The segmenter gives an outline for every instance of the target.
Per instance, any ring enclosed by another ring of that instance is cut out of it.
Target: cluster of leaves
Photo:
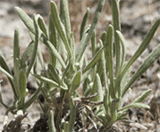
[[[149,94],[152,90],[148,90],[138,97],[133,102],[126,106],[122,106],[122,100],[127,91],[134,82],[157,60],[160,55],[160,46],[157,46],[152,52],[144,61],[132,77],[128,80],[131,70],[132,65],[143,52],[150,42],[160,23],[160,19],[157,20],[152,27],[135,53],[129,61],[124,60],[126,56],[125,49],[125,41],[123,36],[121,33],[121,29],[119,15],[119,4],[120,0],[111,0],[113,25],[109,25],[107,31],[104,31],[101,36],[97,45],[96,42],[96,34],[95,27],[105,2],[105,0],[100,0],[97,6],[91,25],[87,30],[86,26],[90,10],[88,8],[83,18],[80,33],[80,43],[75,53],[74,35],[71,31],[67,0],[60,0],[60,16],[55,3],[52,0],[50,4],[49,27],[48,29],[43,19],[40,15],[34,15],[32,20],[21,8],[16,7],[20,17],[26,26],[28,30],[31,40],[32,40],[21,57],[20,56],[19,34],[18,29],[15,30],[14,41],[13,59],[14,65],[14,74],[13,76],[2,54],[0,54],[0,69],[9,79],[14,95],[14,101],[13,106],[10,107],[3,103],[2,97],[0,100],[2,105],[7,108],[6,116],[10,112],[14,114],[21,109],[24,113],[30,105],[37,99],[44,113],[42,113],[48,117],[49,130],[53,132],[58,131],[62,131],[69,132],[81,129],[85,129],[108,130],[116,121],[127,120],[126,115],[127,110],[132,107],[145,108],[149,109],[148,105],[141,103]],[[35,77],[38,87],[35,93],[25,102],[26,92],[26,85],[29,74]],[[39,46],[39,40],[49,49],[49,63],[46,67]],[[92,54],[92,58],[89,62],[86,55],[86,48],[89,42],[91,42]],[[39,91],[43,94],[45,100],[42,104],[38,98]],[[40,62],[41,68],[41,73],[39,74],[37,66]],[[80,93],[76,92],[78,88],[83,92]],[[116,62],[115,70],[113,63],[114,59]],[[27,65],[28,58],[30,58],[30,63]]]

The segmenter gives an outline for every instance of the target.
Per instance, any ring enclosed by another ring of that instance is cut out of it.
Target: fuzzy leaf
[[[55,27],[52,20],[51,13],[49,16],[49,39],[50,41],[54,46],[57,50],[58,45],[57,47],[57,36]],[[56,58],[56,57],[51,51],[50,54],[50,62],[55,68],[56,65],[56,61],[57,63]]]
[[[101,56],[103,52],[104,48],[103,46],[95,55],[89,63],[83,70],[82,72],[83,74],[91,68],[97,63]]]
[[[43,76],[41,76],[36,74],[32,75],[34,76],[38,79],[47,83],[51,84],[56,87],[59,87],[64,90],[65,90],[69,89],[65,87],[60,85],[54,81],[50,79]]]
[[[160,54],[159,50],[160,52],[160,45],[158,45],[152,52],[151,54],[150,52],[150,54],[140,66],[136,72],[132,77],[123,90],[122,95],[123,97],[124,95],[131,85],[145,72],[155,61],[159,58]]]
[[[57,36],[55,26],[53,23],[51,13],[49,16],[49,39],[54,46],[56,49],[57,47]]]
[[[97,65],[97,74],[100,68],[101,69],[99,75],[101,80],[101,84],[104,84],[105,87],[107,87],[107,80],[106,82],[107,78],[107,74],[108,70],[107,72],[108,69],[107,68],[105,54],[105,49],[104,52],[103,52],[99,61]],[[102,41],[100,39],[99,41],[100,47],[103,47],[104,45]]]
[[[160,23],[160,19],[158,19],[154,24],[149,31],[141,44],[138,49],[134,54],[127,64],[122,73],[122,77],[129,68],[135,61],[143,52],[147,47],[154,35],[154,34],[156,31]]]
[[[26,76],[27,78],[33,65],[35,61],[37,53],[38,47],[39,36],[39,32],[38,25],[36,20],[36,16],[35,15],[33,21],[34,19],[34,21],[35,35],[34,46],[32,55],[31,60],[26,73]]]
[[[71,53],[69,43],[67,38],[66,33],[64,29],[64,27],[62,23],[58,14],[58,11],[56,5],[53,1],[51,1],[50,6],[51,11],[52,19],[59,34],[64,44],[69,56],[69,59],[71,57]]]
[[[27,81],[25,73],[22,69],[20,72],[19,78],[19,82],[20,96],[21,96],[20,99],[21,99],[20,102],[22,105],[24,102],[24,101],[26,94],[26,81]]]
[[[92,35],[91,40],[92,52],[92,57],[95,55],[96,51],[96,32],[95,29]]]
[[[64,124],[64,132],[69,132],[69,124],[71,124],[67,121],[65,121]]]
[[[70,39],[71,48],[72,58],[72,65],[71,63],[72,67],[72,70],[75,70],[75,49],[74,36],[73,32],[71,32]]]
[[[119,3],[121,1],[117,0],[113,0],[111,1],[112,11],[112,16],[114,31],[114,44],[116,59],[116,75],[117,75],[120,69],[121,57],[121,52],[120,47],[121,49],[120,42],[118,35],[117,36],[116,32],[118,29],[120,32],[121,28],[120,23],[120,18]]]
[[[78,52],[77,50],[76,54],[77,52],[76,57],[76,62],[80,62],[80,61],[82,57],[89,42],[89,40],[90,40],[93,33],[96,25],[98,21],[99,17],[105,2],[105,0],[100,0],[97,6],[94,16],[91,26],[87,35],[88,36],[86,36],[82,39],[78,48]]]
[[[71,63],[72,63],[70,59],[63,73],[62,78],[63,80],[65,77],[65,75],[66,77],[71,67]]]
[[[69,132],[72,132],[74,127],[74,124],[76,116],[76,109],[75,104],[73,100],[73,96],[71,96],[70,101],[70,106],[71,110],[70,114],[71,112],[70,117],[70,121],[69,128]]]
[[[9,72],[8,74],[8,70],[7,72],[3,67],[0,67],[0,71],[4,73],[7,77],[9,80],[12,87],[12,92],[13,90],[15,100],[17,100],[19,97],[19,93],[16,88],[18,87],[15,87],[15,85],[14,81],[15,83],[15,78],[13,77],[12,76]],[[0,59],[1,59],[1,58],[0,57]],[[7,67],[8,67],[8,66],[7,65]],[[17,83],[16,84],[17,86]]]
[[[122,67],[124,64],[126,52],[125,49],[125,41],[123,36],[121,32],[117,30],[116,33],[118,36],[120,40],[122,49],[122,55],[121,66],[121,70],[122,68]],[[121,71],[120,70],[120,72],[121,72]]]
[[[43,18],[41,17],[43,16],[39,16],[38,19],[38,24],[41,30],[46,36],[47,38],[48,36],[48,32],[47,34],[48,30],[47,32],[47,27],[45,23]]]
[[[52,52],[56,57],[62,66],[64,68],[65,68],[65,64],[63,60],[57,50],[53,45],[48,39],[48,37],[47,39],[45,35],[40,29],[39,32],[39,36],[41,41],[49,48],[50,52]],[[31,33],[35,35],[35,32],[33,20],[20,8],[18,7],[16,7],[16,9],[18,12],[20,17],[26,26],[31,32]],[[34,42],[34,39],[33,40]]]
[[[97,73],[94,81],[94,84],[92,90],[92,94],[98,93],[98,96],[94,99],[97,99],[94,101],[103,101],[103,93],[101,81],[100,77]]]
[[[115,91],[114,82],[113,67],[113,26],[111,25],[109,25],[107,32],[107,36],[105,46],[105,52],[107,67],[109,72],[110,84],[109,89],[110,87],[110,93],[113,99],[115,96]]]
[[[119,120],[124,119],[124,118],[127,114],[127,112],[125,111],[119,111],[117,114],[117,120]]]
[[[20,78],[19,72],[20,74],[19,67],[19,60],[17,57],[14,61],[14,72],[16,72],[14,75],[13,79],[14,85],[15,90],[17,95],[18,95],[18,98],[20,98],[20,94],[19,85],[19,76]]]
[[[42,53],[39,47],[38,48],[37,55],[42,68],[42,70],[45,70],[45,65],[44,60],[42,54]]]
[[[84,33],[85,33],[87,21],[89,16],[90,10],[88,7],[87,10],[83,18],[80,30],[80,41],[82,38]]]
[[[0,53],[0,65],[3,69],[3,70],[7,72],[9,76],[7,76],[9,80],[12,87],[13,88],[14,88],[13,81],[11,76],[11,72],[6,62],[6,61],[3,56],[1,52]]]
[[[120,109],[119,111],[123,111],[121,110],[126,111],[129,109],[134,107],[139,108],[151,109],[150,108],[148,105],[141,103],[132,103]]]
[[[14,34],[14,45],[13,54],[14,68],[14,75],[17,80],[19,80],[19,59],[20,53],[19,38],[19,32],[18,28],[16,28]]]
[[[8,78],[8,79],[12,81],[13,84],[13,78],[11,74],[6,71],[3,67],[0,67],[0,71],[4,73]]]
[[[75,91],[78,87],[80,85],[81,75],[81,71],[78,71],[73,78],[73,80],[71,84],[72,84],[72,86],[70,92],[71,93],[75,92]]]
[[[91,91],[89,85],[90,81],[87,77],[84,81],[83,85],[82,89],[83,87],[82,92],[83,90],[83,96],[87,97],[90,93],[89,94],[88,93],[88,89],[89,91],[90,92]]]
[[[61,20],[64,25],[65,29],[65,31],[67,34],[66,35],[69,41],[70,37],[71,31],[70,21],[68,7],[68,1],[66,0],[61,0],[60,3],[60,16]]]
[[[21,58],[21,63],[24,64],[31,55],[33,52],[34,44],[33,40],[32,43],[31,41],[25,50]]]
[[[41,87],[42,83],[41,84],[39,87],[32,95],[25,103],[22,107],[22,109],[26,110],[37,98],[38,97],[38,93],[41,91]]]
[[[66,66],[61,56],[58,52],[50,41],[48,41],[48,39],[44,36],[42,34],[42,42],[44,42],[46,44],[50,51],[51,52],[54,54],[61,65],[65,70]]]
[[[102,33],[100,38],[103,43],[104,47],[105,46],[107,38],[106,39],[107,35],[106,31],[102,31],[104,32]]]
[[[50,117],[48,119],[50,132],[56,132],[56,129],[54,124],[54,120],[53,111],[51,109],[48,117]]]
[[[48,66],[49,72],[54,80],[59,84],[60,84],[60,78],[55,68],[50,64],[48,64]]]
[[[109,102],[109,93],[107,88],[105,88],[104,98],[103,99],[103,103],[105,110],[105,111],[107,118],[108,119],[110,111]]]
[[[150,89],[146,91],[145,92],[133,101],[133,103],[140,103],[141,102],[148,97],[148,96],[151,92],[153,90]]]
[[[131,66],[125,74],[123,78],[121,78],[121,88],[123,89],[127,83],[132,69],[132,68]],[[123,67],[121,68],[124,68],[127,63],[128,62],[125,62]]]
[[[118,114],[117,110],[117,106],[119,102],[117,99],[112,100],[112,103],[110,105],[110,109],[112,121],[116,121],[117,119],[117,112]]]
[[[34,30],[34,26],[33,21],[21,8],[17,7],[15,7],[18,12],[19,15],[21,19],[29,30],[33,33],[36,32]]]

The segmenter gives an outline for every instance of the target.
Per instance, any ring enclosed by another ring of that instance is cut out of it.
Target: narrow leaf
[[[42,70],[45,70],[45,63],[43,58],[42,53],[39,47],[38,48],[37,55],[42,68]]]
[[[109,115],[109,93],[107,88],[105,88],[105,91],[103,101],[104,106],[106,114]]]
[[[110,109],[112,121],[116,121],[117,119],[117,112],[118,114],[117,110],[117,106],[119,102],[119,100],[117,99],[112,100],[112,103],[110,105]]]
[[[31,41],[25,50],[21,58],[21,63],[24,64],[31,55],[33,53],[34,43],[35,42]]]
[[[14,75],[17,80],[19,80],[19,59],[20,53],[19,38],[19,32],[18,28],[16,28],[14,34],[14,45],[13,54],[14,68]]]
[[[95,99],[95,101],[103,101],[103,93],[101,81],[100,77],[97,73],[94,81],[94,84],[92,90],[92,94],[98,93],[98,95]]]
[[[74,36],[73,32],[71,32],[70,39],[71,48],[72,58],[72,69],[75,70],[75,47]]]
[[[83,74],[88,70],[91,68],[97,63],[101,56],[103,52],[104,48],[103,46],[98,52],[97,50],[97,52],[90,62],[89,63],[83,70],[82,72]]]
[[[141,102],[148,97],[148,96],[151,92],[153,90],[150,89],[146,91],[145,92],[133,101],[133,103],[140,103]]]
[[[148,105],[141,103],[132,103],[120,109],[119,111],[123,111],[121,110],[126,111],[129,109],[134,107],[139,108],[151,109],[150,108]]]
[[[26,79],[27,81],[25,73],[22,69],[20,72],[19,79],[19,83],[20,95],[20,97],[21,95],[20,100],[21,98],[20,103],[23,105],[26,94]]]
[[[160,45],[158,45],[152,52],[145,60],[141,65],[136,72],[132,77],[123,90],[122,95],[123,97],[124,95],[131,85],[145,72],[155,61],[159,58],[160,54],[159,50],[160,52]]]
[[[19,15],[22,20],[28,29],[33,33],[36,32],[34,30],[34,26],[33,21],[21,8],[17,7],[15,7],[18,12]]]
[[[12,87],[13,89],[14,87],[13,81],[11,76],[11,72],[6,62],[6,61],[1,52],[0,53],[0,66],[2,67],[3,71],[5,71],[9,74],[7,76]]]
[[[12,86],[12,90],[14,94],[14,100],[15,98],[16,102],[19,97],[19,91],[16,91],[19,89],[15,89],[19,86],[15,87],[15,86],[19,84],[14,82],[18,82],[17,81],[14,77],[13,78],[11,74],[7,72],[4,68],[0,67],[0,71],[4,73],[10,81],[10,83]]]
[[[89,74],[92,72],[92,68],[90,69],[83,74],[82,73],[81,82],[83,82],[87,77],[88,79]]]
[[[125,74],[123,78],[120,77],[121,83],[121,90],[124,88],[127,83],[129,79],[130,73],[131,75],[132,65]],[[124,68],[126,66],[127,62],[125,62],[123,67],[121,68]]]
[[[65,68],[65,62],[64,64],[63,60],[57,50],[53,45],[48,39],[49,38],[46,38],[45,34],[41,32],[43,31],[39,30],[39,36],[41,41],[49,48],[50,52],[52,52],[56,57],[59,61],[63,68]],[[21,9],[18,7],[16,7],[16,9],[18,12],[20,17],[26,26],[31,32],[33,34],[35,34],[34,24],[32,19]],[[34,42],[34,39],[33,40]]]
[[[52,21],[52,17],[50,13],[49,18],[49,39],[56,49],[57,47],[57,37],[55,25],[53,23],[55,22]]]
[[[123,36],[121,32],[117,30],[116,33],[118,36],[120,40],[122,49],[122,55],[121,68],[122,70],[122,67],[124,64],[126,52],[125,49],[125,41]],[[121,72],[121,71],[120,70],[120,72]]]
[[[69,61],[64,71],[62,77],[62,81],[64,79],[68,72],[71,66],[71,61]]]
[[[154,24],[149,31],[141,44],[138,49],[134,54],[127,64],[122,73],[121,72],[122,75],[122,77],[129,68],[135,61],[143,52],[147,47],[154,35],[160,23],[160,19],[158,19]]]
[[[89,16],[90,10],[88,7],[87,10],[83,18],[80,30],[80,41],[82,38],[84,33],[85,33],[87,21]]]
[[[26,76],[27,78],[33,65],[35,61],[37,53],[38,47],[39,35],[39,31],[37,22],[35,17],[37,16],[34,16],[34,20],[33,18],[34,22],[35,32],[35,34],[34,47],[32,55],[31,60],[26,73]]]
[[[87,77],[84,81],[82,89],[83,95],[83,96],[87,97],[88,93],[88,90],[91,91],[89,88],[89,85],[90,81]]]
[[[33,73],[36,74],[38,73],[38,60],[36,56],[35,61],[35,62],[33,66]]]
[[[54,124],[54,120],[53,111],[51,109],[50,112],[48,116],[48,120],[50,132],[56,132],[56,129]]]
[[[64,131],[62,132],[69,132],[69,123],[70,122],[66,121],[64,123]]]
[[[69,94],[70,93],[71,95],[74,91],[75,93],[75,91],[78,87],[80,84],[81,77],[81,73],[82,72],[78,71],[73,78],[71,85],[72,84]]]
[[[57,36],[55,27],[52,20],[51,13],[49,16],[49,39],[52,44],[53,44],[56,49],[57,49],[58,45],[57,47]],[[50,63],[55,67],[56,65],[56,61],[57,59],[55,55],[51,52],[50,53],[50,57],[49,55],[50,59]]]
[[[47,41],[49,40],[42,35],[42,42],[44,42],[46,44],[50,51],[51,52],[54,54],[61,65],[65,70],[66,66],[61,56],[53,45],[50,41]]]
[[[60,86],[59,84],[52,80],[43,76],[41,76],[36,74],[32,75],[34,76],[38,79],[42,81],[46,82],[53,85],[53,86],[63,88],[61,89],[67,90],[67,88],[63,86]]]
[[[40,92],[42,86],[42,82],[39,87],[33,94],[25,103],[22,107],[23,110],[26,110],[37,98],[39,92]]]
[[[59,84],[60,84],[60,77],[57,72],[55,68],[50,64],[48,64],[48,66],[49,72],[55,81]]]
[[[105,52],[103,52],[99,61],[96,68],[97,68],[97,74],[98,72],[101,80],[101,84],[105,86],[106,88],[107,86],[107,80],[106,82],[107,78],[107,71],[108,73],[107,68],[105,54]],[[100,38],[99,43],[100,47],[103,47],[104,45],[102,41],[101,40]],[[105,32],[104,34],[106,35]]]
[[[119,3],[121,1],[117,0],[113,0],[111,1],[112,11],[112,16],[114,31],[114,45],[116,57],[116,75],[117,75],[120,69],[121,57],[121,52],[120,47],[121,49],[119,38],[117,34],[116,33],[117,30],[121,31],[119,30],[121,30],[120,19]]]
[[[88,33],[86,37],[83,38],[85,39],[82,39],[78,48],[78,51],[75,53],[77,53],[76,56],[76,62],[80,62],[80,61],[82,57],[89,42],[89,40],[90,40],[93,33],[96,25],[98,21],[99,17],[105,2],[105,0],[100,0],[97,6],[94,16],[91,26]]]
[[[66,33],[64,29],[64,27],[62,23],[58,14],[58,11],[56,5],[53,1],[51,1],[50,6],[51,11],[52,19],[59,34],[65,46],[69,56],[71,57],[71,53],[69,43],[67,38]]]
[[[69,41],[71,32],[70,20],[69,15],[68,5],[68,1],[66,0],[61,0],[60,3],[60,16],[61,20],[64,25],[65,29],[65,32],[68,34],[66,34]]]
[[[17,73],[14,73],[13,82],[14,82],[14,86],[16,93],[18,96],[18,98],[20,98],[20,94],[19,85],[19,72],[20,74],[19,69],[19,60],[17,57],[14,61],[14,72],[15,72]]]
[[[115,91],[114,82],[113,67],[113,26],[111,25],[109,25],[107,32],[107,36],[105,46],[105,52],[107,67],[109,72],[110,84],[109,89],[110,87],[110,93],[113,99],[115,96]]]
[[[45,23],[43,18],[41,17],[43,16],[39,16],[38,19],[38,24],[41,30],[46,36],[47,37],[48,37],[48,33],[46,24]]]
[[[102,33],[100,38],[104,45],[105,47],[106,41],[107,34],[106,31],[102,31],[104,32]],[[109,26],[110,26],[110,25],[109,24]]]
[[[70,115],[70,121],[69,128],[69,132],[72,132],[74,127],[74,124],[76,116],[76,109],[75,104],[73,100],[73,96],[71,96],[70,101],[70,106],[71,110]]]
[[[125,116],[126,118],[127,112],[125,111],[119,111],[117,114],[117,120],[123,120],[124,118]],[[128,120],[128,119],[127,118],[127,120]]]
[[[11,74],[7,72],[4,68],[0,67],[0,71],[4,73],[12,82],[13,84],[13,78]]]
[[[92,58],[95,54],[96,50],[96,32],[95,29],[92,35],[91,40],[92,52]]]

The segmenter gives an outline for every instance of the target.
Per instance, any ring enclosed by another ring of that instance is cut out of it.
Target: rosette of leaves
[[[119,15],[119,4],[120,0],[111,0],[113,24],[108,26],[107,31],[104,31],[101,36],[97,45],[96,42],[96,33],[95,28],[105,2],[105,0],[99,0],[90,28],[86,29],[87,22],[90,10],[88,8],[83,18],[80,33],[80,43],[75,51],[74,35],[71,31],[67,0],[60,0],[60,15],[55,2],[51,1],[50,6],[49,25],[48,29],[43,19],[39,14],[34,16],[32,20],[23,10],[18,7],[16,7],[20,17],[26,26],[29,32],[31,38],[34,43],[34,45],[32,49],[34,58],[31,66],[29,65],[25,73],[26,77],[30,72],[30,70],[33,66],[33,70],[32,74],[36,79],[39,89],[42,93],[45,99],[44,103],[38,101],[45,115],[48,115],[48,122],[50,131],[63,131],[68,132],[81,130],[94,130],[107,131],[116,121],[127,120],[126,115],[127,110],[133,107],[150,109],[148,105],[141,103],[149,94],[152,90],[148,90],[127,106],[122,106],[122,100],[127,91],[130,87],[160,56],[160,46],[157,46],[152,52],[144,61],[134,75],[128,80],[131,70],[132,65],[147,47],[154,35],[160,23],[160,18],[155,22],[147,34],[140,46],[130,60],[125,60],[126,55],[125,50],[125,41],[121,31]],[[40,49],[38,47],[38,41],[40,41],[49,49],[49,62],[47,66],[45,66]],[[92,58],[89,62],[86,55],[86,48],[88,45],[91,41]],[[37,65],[40,62],[42,70],[40,74],[38,74]],[[116,61],[115,70],[113,63],[114,59]],[[78,87],[82,91],[81,93],[77,92]],[[8,75],[7,69],[4,69],[7,71],[6,75]]]

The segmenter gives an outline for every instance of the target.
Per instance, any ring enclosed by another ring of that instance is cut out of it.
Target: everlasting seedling
[[[37,98],[37,94],[41,91],[45,99],[45,103],[39,102],[44,114],[48,116],[49,129],[53,132],[58,131],[62,131],[66,132],[77,131],[77,127],[81,126],[83,130],[90,129],[89,126],[85,126],[86,122],[93,126],[96,131],[101,130],[106,131],[116,122],[122,120],[128,120],[125,118],[127,110],[133,107],[144,108],[150,109],[148,105],[141,103],[149,94],[152,90],[148,90],[136,99],[130,104],[126,106],[122,106],[122,100],[127,91],[130,87],[160,56],[160,46],[157,46],[152,52],[144,61],[136,72],[128,82],[128,78],[130,75],[132,65],[143,52],[150,42],[160,23],[160,18],[156,21],[135,53],[129,61],[125,60],[126,55],[125,50],[125,40],[121,32],[121,29],[119,15],[119,4],[120,0],[111,0],[113,24],[108,26],[107,31],[104,31],[101,36],[98,44],[96,44],[96,34],[95,27],[98,21],[99,16],[102,10],[105,0],[100,0],[97,6],[91,25],[88,30],[86,27],[90,10],[88,8],[82,22],[80,33],[80,43],[75,53],[74,35],[71,31],[67,0],[60,0],[60,16],[56,5],[52,0],[50,4],[49,27],[48,29],[43,19],[40,15],[34,15],[33,20],[20,8],[16,7],[20,17],[28,29],[32,41],[28,46],[20,60],[19,49],[18,30],[15,31],[14,52],[13,58],[14,62],[14,75],[13,77],[2,55],[0,55],[0,63],[1,65],[0,70],[6,74],[10,82],[13,89],[15,101],[11,109],[1,101],[2,104],[10,111],[14,114],[14,110],[22,109],[24,112],[30,104]],[[26,93],[26,82],[27,78],[30,73],[34,76],[39,87],[32,97],[26,102],[24,100]],[[45,65],[39,48],[38,47],[38,41],[44,43],[49,50],[49,63],[47,67]],[[85,52],[87,45],[91,40],[92,52],[92,59],[88,62]],[[41,69],[41,74],[37,74],[37,64],[40,62],[42,70]],[[27,66],[27,58],[31,55],[31,60],[29,66]],[[80,93],[76,92],[79,87],[83,91]],[[116,67],[114,70],[114,59],[116,62]],[[30,71],[33,67],[33,72]]]

